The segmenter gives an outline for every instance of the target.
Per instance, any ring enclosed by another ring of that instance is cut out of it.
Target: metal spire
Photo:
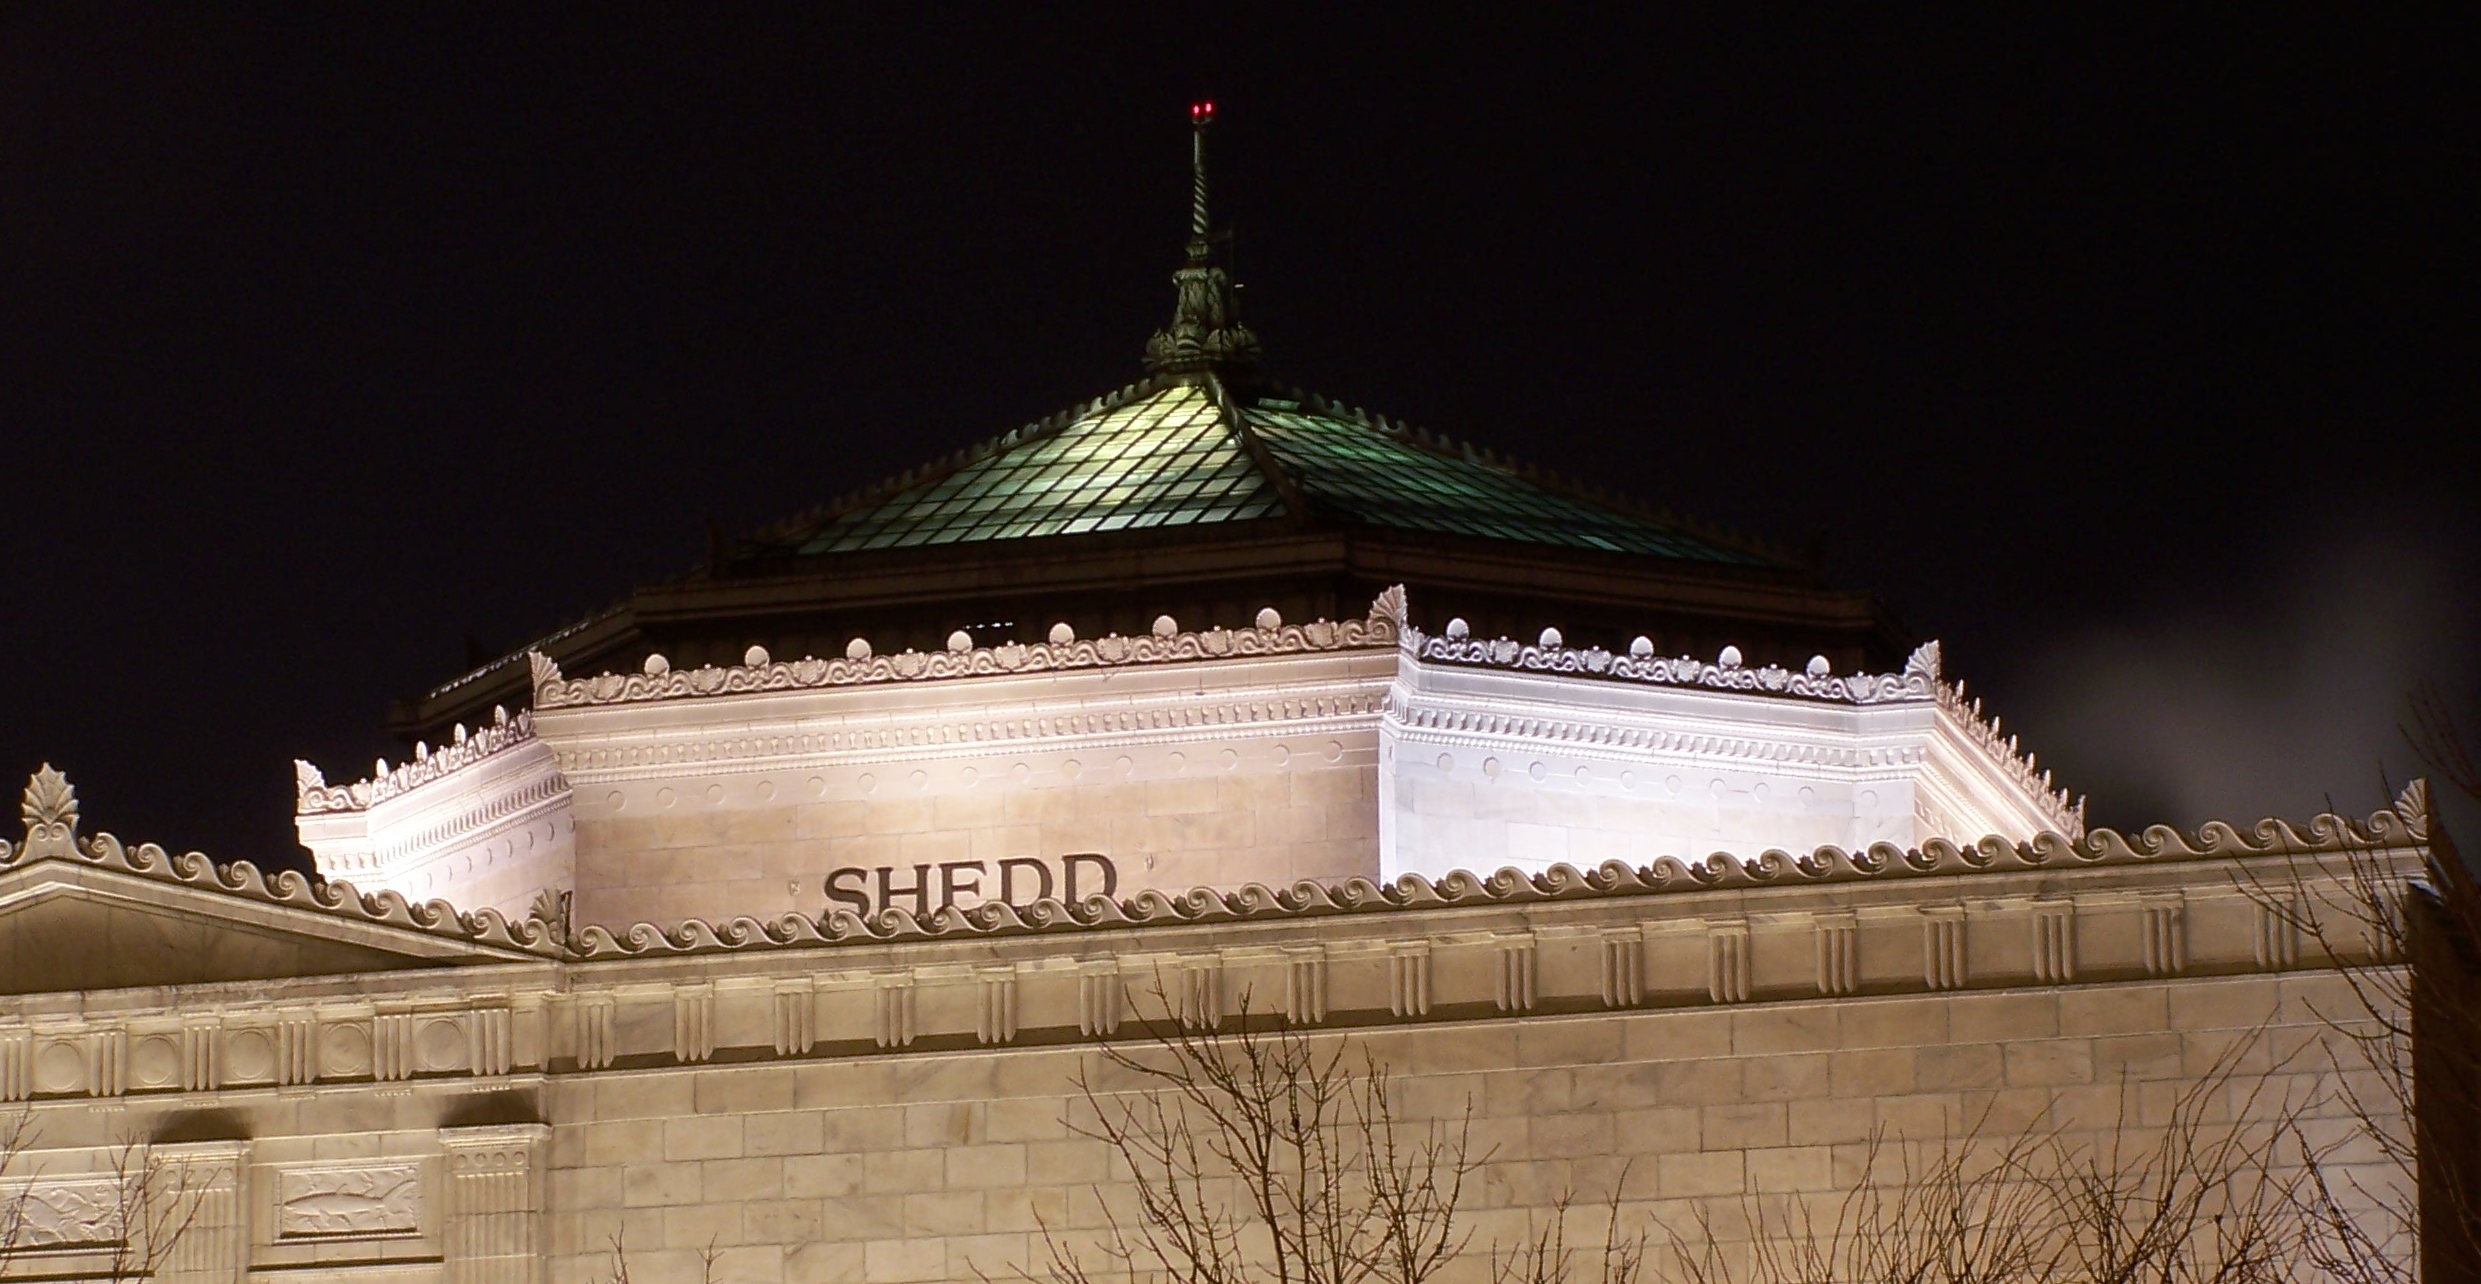
[[[1172,324],[1152,336],[1145,349],[1148,369],[1158,373],[1189,373],[1220,369],[1238,371],[1253,365],[1259,352],[1256,336],[1237,321],[1232,304],[1232,284],[1228,274],[1215,260],[1208,205],[1204,139],[1215,113],[1212,102],[1202,102],[1191,107],[1192,139],[1191,218],[1184,266],[1173,274],[1178,296]]]
[[[1191,235],[1193,241],[1205,240],[1209,234],[1208,196],[1204,144],[1206,129],[1213,121],[1213,104],[1208,102],[1192,106],[1193,143],[1192,152],[1192,202]]]

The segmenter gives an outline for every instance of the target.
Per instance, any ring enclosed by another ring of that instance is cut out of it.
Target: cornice
[[[318,766],[296,758],[297,815],[368,811],[372,806],[443,778],[535,739],[531,715],[523,710],[512,717],[504,707],[494,707],[492,723],[470,733],[461,722],[454,729],[452,742],[434,749],[426,743],[416,743],[414,760],[392,767],[384,758],[377,761],[373,777],[343,785],[328,785]]]
[[[1917,766],[1926,754],[1918,744],[1835,745],[1769,730],[1734,728],[1727,731],[1677,730],[1523,713],[1504,713],[1482,709],[1423,705],[1404,707],[1392,701],[1384,712],[1390,725],[1419,742],[1450,743],[1479,735],[1555,745],[1576,753],[1627,751],[1627,758],[1648,754],[1687,756],[1699,761],[1726,760],[1778,767],[1793,765],[1867,771]]]
[[[946,756],[974,748],[997,750],[1043,744],[1062,746],[1098,739],[1121,743],[1174,743],[1244,728],[1283,724],[1288,731],[1360,722],[1380,713],[1385,701],[1382,685],[1365,691],[1329,687],[1310,692],[1253,694],[1250,698],[1218,701],[1167,697],[1159,703],[1083,712],[1052,712],[962,720],[946,715],[909,721],[889,719],[833,730],[754,731],[740,727],[721,737],[698,734],[615,746],[562,742],[558,751],[566,775],[582,783],[672,770],[831,762],[850,755],[873,761]]]
[[[1096,896],[1071,905],[1050,897],[1022,907],[990,902],[969,909],[945,908],[923,919],[894,907],[867,918],[841,909],[821,919],[794,914],[766,921],[744,916],[719,924],[693,918],[668,928],[642,922],[616,934],[598,925],[584,928],[573,943],[574,957],[587,960],[680,956],[784,948],[995,938],[1024,935],[1228,922],[1308,919],[1323,916],[1770,888],[1879,883],[1983,873],[2161,866],[2183,861],[2312,856],[2415,845],[2428,830],[2426,787],[2417,782],[2389,809],[2357,822],[2332,814],[2319,814],[2303,830],[2281,819],[2263,819],[2245,832],[2225,822],[2210,822],[2193,833],[2155,825],[2131,837],[2105,827],[2075,838],[2049,831],[2017,843],[1992,836],[1964,846],[1933,838],[1910,850],[1883,843],[1855,852],[1825,845],[1802,857],[1776,848],[1747,859],[1720,852],[1694,862],[1668,857],[1638,868],[1614,860],[1587,871],[1563,863],[1531,876],[1512,867],[1484,877],[1458,870],[1437,879],[1410,873],[1384,884],[1360,877],[1329,885],[1306,881],[1279,890],[1255,883],[1227,893],[1203,887],[1174,895],[1151,889],[1125,901]]]
[[[1255,627],[1182,632],[1170,617],[1162,617],[1148,636],[1077,639],[1065,625],[1056,626],[1047,642],[974,646],[961,631],[946,652],[905,651],[888,657],[873,654],[866,639],[854,639],[843,659],[772,660],[762,647],[751,647],[743,665],[672,670],[662,655],[649,656],[643,673],[566,678],[550,656],[530,653],[536,710],[619,705],[747,694],[1205,661],[1235,658],[1385,648],[1396,644],[1403,622],[1404,596],[1400,585],[1381,594],[1365,619],[1285,625],[1271,609],[1261,611]]]
[[[1737,647],[1727,647],[1713,663],[1687,656],[1656,657],[1650,641],[1640,636],[1625,655],[1599,648],[1568,648],[1556,629],[1546,629],[1535,645],[1504,638],[1486,640],[1471,637],[1463,620],[1455,619],[1435,638],[1409,626],[1402,633],[1404,649],[1418,660],[1430,663],[1600,678],[1658,686],[1700,688],[1858,705],[1932,701],[1938,697],[1940,655],[1937,641],[1924,643],[1912,653],[1902,674],[1831,674],[1819,658],[1803,673],[1772,665],[1745,667]]]

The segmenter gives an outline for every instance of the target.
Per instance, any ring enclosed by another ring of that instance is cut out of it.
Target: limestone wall
[[[1627,1216],[1735,1234],[1746,1197],[1839,1199],[1881,1129],[1893,1149],[2040,1125],[2092,1140],[2125,1123],[2140,1146],[2171,1101],[2226,1063],[2208,1119],[2305,1106],[2311,1137],[2373,1191],[2390,1178],[2335,1098],[2322,1014],[2351,1012],[2349,985],[2239,881],[2314,871],[2320,848],[2282,829],[2140,852],[2110,834],[2083,848],[1910,852],[1886,866],[1600,890],[1557,879],[1411,906],[1146,907],[1153,925],[927,933],[798,947],[696,932],[581,947],[584,959],[144,990],[0,997],[0,1101],[26,1105],[37,1139],[2,1181],[23,1183],[50,1239],[8,1267],[72,1279],[111,1244],[96,1182],[116,1141],[156,1140],[222,1194],[184,1284],[286,1268],[348,1282],[593,1279],[616,1236],[630,1246],[633,1281],[695,1280],[710,1246],[726,1281],[947,1281],[1034,1260],[1041,1225],[1088,1238],[1125,1199],[1127,1173],[1075,1127],[1080,1069],[1116,1090],[1094,1044],[1133,1037],[1150,1009],[1208,1029],[1270,1014],[1370,1050],[1394,1070],[1410,1120],[1475,1117],[1474,1147],[1489,1154],[1466,1205],[1481,1243],[1519,1239],[1567,1193],[1591,1202],[1618,1188]],[[2409,869],[2419,849],[2364,847],[2358,857]]]
[[[471,1084],[421,1080],[389,1092],[364,1085],[246,1089],[98,1112],[81,1103],[37,1103],[40,1144],[10,1173],[94,1186],[108,1143],[126,1134],[212,1127],[247,1135],[232,1141],[168,1146],[166,1156],[213,1169],[205,1185],[227,1191],[196,1244],[211,1260],[183,1280],[231,1280],[240,1261],[349,1281],[598,1279],[615,1238],[628,1245],[633,1282],[700,1281],[702,1250],[718,1252],[718,1279],[738,1284],[965,1281],[1041,1260],[1043,1227],[1082,1244],[1105,1232],[1105,1207],[1127,1216],[1125,1175],[1104,1147],[1071,1131],[1086,1108],[1068,1085],[1079,1072],[1109,1076],[1086,1046],[896,1053],[789,1064],[697,1064]],[[1658,1010],[1442,1022],[1351,1035],[1396,1070],[1408,1121],[1473,1119],[1472,1144],[1491,1156],[1469,1189],[1465,1215],[1482,1243],[1522,1239],[1566,1192],[1594,1200],[1617,1185],[1627,1218],[1680,1228],[1740,1225],[1748,1195],[1837,1202],[1870,1157],[1873,1132],[1901,1141],[2045,1126],[2106,1139],[2125,1115],[2140,1142],[2176,1095],[2235,1050],[2240,1074],[2213,1116],[2329,1092],[2313,1009],[2349,1005],[2340,978],[2310,972],[2289,977],[2184,978],[2005,992],[1817,1000],[1738,1009]],[[2345,1161],[2375,1159],[2328,1097],[2310,1127]],[[99,1260],[55,1239],[18,1255],[0,1275]],[[548,1125],[491,1123],[495,1111],[539,1112]],[[2369,1165],[2349,1174],[2383,1188],[2391,1174]]]

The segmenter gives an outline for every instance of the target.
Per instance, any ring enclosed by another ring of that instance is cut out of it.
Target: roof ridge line
[[[1531,463],[1495,458],[1489,447],[1458,439],[1363,408],[1352,406],[1298,386],[1266,381],[1267,386],[1289,393],[1305,409],[1324,414],[1334,414],[1437,456],[1501,469],[1523,481],[1568,498],[1581,500],[1630,516],[1670,526],[1685,534],[1792,568],[1800,564],[1792,552],[1775,542],[1568,476]]]
[[[1294,479],[1250,426],[1238,401],[1226,383],[1212,369],[1204,372],[1204,384],[1233,440],[1276,490],[1290,520],[1307,521],[1312,515],[1307,498]]]

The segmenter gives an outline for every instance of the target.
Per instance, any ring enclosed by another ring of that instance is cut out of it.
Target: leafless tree
[[[28,1212],[38,1197],[39,1172],[21,1170],[36,1137],[31,1112],[22,1108],[0,1123],[0,1270],[7,1270],[34,1253],[69,1253],[90,1258],[78,1278],[118,1282],[152,1280],[169,1263],[197,1226],[208,1195],[219,1182],[230,1182],[237,1174],[193,1164],[167,1162],[143,1141],[126,1140],[109,1151],[103,1172],[86,1178],[100,1193],[82,1230],[84,1241],[54,1244],[36,1242]]]
[[[2437,816],[2426,781],[2414,781],[2396,810],[2424,819],[2424,861],[2412,872],[2382,852],[2346,852],[2340,869],[2295,865],[2285,877],[2247,879],[2244,890],[2303,938],[2304,950],[2327,962],[2346,997],[2313,1011],[2331,1038],[2334,1089],[2354,1125],[2342,1136],[2320,1137],[2302,1194],[2315,1228],[2306,1251],[2319,1270],[2351,1284],[2398,1284],[2415,1279],[2481,1280],[2481,1154],[2473,1123],[2481,1117],[2481,887]],[[2445,789],[2481,802],[2481,770],[2456,720],[2435,687],[2423,686],[2410,695],[2406,740]]]
[[[2241,1043],[2181,1090],[2158,1125],[2141,1126],[2135,1117],[2136,1084],[2123,1082],[2117,1115],[2094,1129],[2063,1119],[2021,1129],[1994,1129],[1987,1110],[1957,1136],[1907,1140],[1877,1132],[1829,1213],[1797,1196],[1754,1194],[1742,1197],[1736,1235],[1726,1233],[1709,1212],[1670,1234],[1671,1275],[1692,1284],[2052,1284],[2250,1284],[2293,1280],[2307,1225],[2294,1191],[2301,1181],[2291,1103],[2265,1101],[2265,1080],[2236,1074],[2249,1043]],[[2235,1087],[2240,1107],[2223,1117]]]
[[[1472,1231],[1459,1217],[1471,1181],[1489,1157],[1473,1149],[1471,1107],[1452,1120],[1406,1119],[1388,1067],[1345,1035],[1314,1035],[1253,1013],[1244,994],[1237,1013],[1210,1027],[1179,1020],[1159,987],[1139,999],[1140,1038],[1102,1045],[1099,1074],[1081,1073],[1075,1084],[1083,1111],[1074,1129],[1110,1148],[1126,1168],[1134,1209],[1119,1214],[1105,1204],[1106,1227],[1091,1246],[1094,1266],[1072,1239],[1046,1224],[1043,1278],[1055,1284],[1088,1284],[1099,1277],[1156,1277],[1196,1284],[1414,1284],[1433,1278],[1472,1249]],[[1644,1261],[1645,1238],[1625,1235],[1615,1202],[1593,1261],[1569,1242],[1565,1204],[1526,1242],[1491,1246],[1491,1278],[1504,1284],[1540,1284],[1598,1273],[1606,1284],[1634,1284]]]
[[[608,1269],[595,1284],[631,1284],[630,1256],[625,1244],[625,1231],[615,1231],[609,1241]],[[700,1254],[701,1284],[716,1284],[716,1274],[722,1255],[715,1241],[711,1240]]]

